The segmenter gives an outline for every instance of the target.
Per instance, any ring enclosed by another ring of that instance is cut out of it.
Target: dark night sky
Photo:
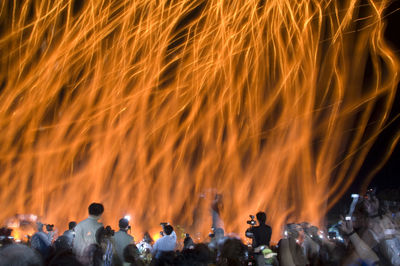
[[[356,188],[360,186],[364,177],[371,171],[383,157],[394,135],[400,131],[400,118],[397,118],[380,134],[369,153],[360,171],[354,184],[350,190],[357,192]],[[372,181],[371,186],[375,186],[378,188],[394,188],[400,186],[400,181],[399,177],[400,169],[400,145],[397,145],[392,155],[383,168],[380,170]],[[385,37],[394,47],[398,56],[400,56],[400,1],[394,1],[393,5],[390,5],[386,13],[388,22],[385,34]],[[400,114],[400,86],[398,85],[397,93],[395,98],[390,116],[387,121],[393,120],[396,116]]]
[[[393,137],[400,132],[400,118],[395,119],[400,113],[400,85],[398,85],[397,92],[390,115],[387,121],[395,120],[384,129],[377,139],[367,156],[354,182],[340,201],[335,206],[331,211],[333,217],[337,215],[337,212],[342,212],[344,207],[345,208],[351,203],[350,194],[354,193],[358,193],[367,175],[377,166],[384,156],[387,151]],[[386,163],[376,174],[372,180],[369,187],[376,187],[378,196],[380,191],[391,189],[400,189],[400,144],[397,144],[389,159]],[[400,57],[400,1],[393,1],[393,2],[386,11],[387,27],[385,33],[385,37],[396,50],[396,54]]]

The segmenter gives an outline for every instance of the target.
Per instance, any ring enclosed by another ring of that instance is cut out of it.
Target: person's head
[[[55,244],[53,244],[56,250],[56,251],[67,250],[71,249],[72,247],[69,242],[69,238],[63,235],[59,237],[58,237],[54,243]]]
[[[103,245],[107,246],[107,240],[110,240],[114,235],[114,230],[109,226],[105,226],[107,227],[100,227],[96,232],[96,241],[99,245],[103,247]]]
[[[92,203],[91,205],[90,203],[88,210],[90,215],[95,216],[101,216],[104,211],[104,208],[102,204],[100,203]]]
[[[264,212],[258,212],[256,215],[257,221],[258,219],[259,224],[265,224],[266,220],[266,213]]]
[[[128,230],[129,228],[129,221],[127,219],[123,218],[122,217],[119,221],[119,228],[124,231]]]
[[[354,210],[352,217],[351,217],[353,228],[356,231],[363,230],[367,228],[368,226],[368,214],[365,208],[364,200],[362,199],[360,200],[359,200]]]
[[[303,229],[304,230],[308,229],[311,225],[309,225],[311,224],[307,222],[304,222],[300,223],[300,225]]]
[[[194,243],[191,237],[187,234],[184,240],[184,245],[183,250],[188,249],[193,249],[194,247]]]
[[[299,228],[300,228],[297,224],[291,223],[286,225],[285,230],[288,238],[297,239],[299,236]]]
[[[1,229],[0,227],[0,247],[13,243],[13,241],[11,237],[12,231],[12,229],[6,227],[2,227]]]
[[[81,264],[72,252],[68,250],[68,251],[57,252],[50,260],[46,265],[53,266],[67,266],[71,265],[78,266],[84,265],[82,264]]]
[[[246,247],[241,241],[240,239],[234,238],[229,238],[224,241],[224,242],[220,248],[220,257],[221,261],[225,261],[227,265],[241,265],[241,261],[245,258],[247,248]]]
[[[42,259],[38,252],[31,248],[25,245],[19,244],[10,244],[0,249],[0,266],[11,265],[23,265],[38,266],[43,265]]]
[[[173,231],[173,227],[170,225],[165,225],[163,230],[166,235],[170,235]]]
[[[311,226],[305,230],[306,233],[311,236],[314,237],[318,236],[319,231],[318,227],[314,226]]]
[[[69,230],[73,230],[76,226],[78,224],[74,221],[69,222],[69,226],[68,224]]]
[[[124,248],[123,253],[124,261],[127,262],[131,263],[135,263],[138,258],[139,260],[140,254],[140,253],[138,249],[135,244],[129,244]]]

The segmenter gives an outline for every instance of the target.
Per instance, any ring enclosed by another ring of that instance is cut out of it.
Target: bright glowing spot
[[[161,237],[160,233],[153,234],[153,237],[152,237],[154,241],[157,241],[160,237],[161,239]]]

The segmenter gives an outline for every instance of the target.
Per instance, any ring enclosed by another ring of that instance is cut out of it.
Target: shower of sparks
[[[81,220],[86,216],[89,203],[95,201],[105,204],[104,223],[116,226],[118,219],[129,213],[134,233],[159,231],[159,221],[166,221],[205,236],[211,226],[210,205],[215,193],[223,194],[222,219],[228,232],[244,233],[248,215],[264,209],[274,230],[273,239],[278,239],[283,224],[288,221],[306,221],[322,225],[325,213],[341,196],[353,181],[376,137],[387,124],[399,79],[399,60],[383,38],[386,19],[382,16],[388,1],[291,1],[287,0],[259,1],[189,0],[81,1],[27,1],[2,1],[0,5],[0,136],[0,222],[17,213],[36,213],[48,222],[64,227],[70,220]]]

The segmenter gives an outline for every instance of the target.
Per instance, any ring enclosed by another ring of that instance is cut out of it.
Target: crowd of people
[[[56,238],[54,234],[53,225],[37,223],[37,230],[28,243],[15,243],[8,237],[12,231],[7,228],[0,229],[0,265],[91,265],[95,266],[128,265],[281,265],[285,266],[304,265],[400,265],[400,217],[399,204],[382,204],[374,194],[355,197],[346,217],[340,217],[339,222],[324,230],[305,222],[298,224],[287,224],[277,245],[271,245],[272,228],[266,224],[267,217],[265,212],[260,212],[248,222],[250,226],[244,235],[251,240],[251,245],[246,245],[239,237],[229,234],[225,234],[224,229],[220,227],[214,229],[208,242],[197,243],[187,233],[183,243],[183,248],[178,249],[178,240],[172,224],[162,223],[162,237],[154,241],[147,232],[141,241],[136,242],[129,232],[130,227],[129,220],[125,218],[119,219],[119,229],[116,233],[110,226],[105,226],[99,221],[104,211],[103,204],[93,202],[88,209],[89,217],[78,223],[70,221],[68,230]]]

